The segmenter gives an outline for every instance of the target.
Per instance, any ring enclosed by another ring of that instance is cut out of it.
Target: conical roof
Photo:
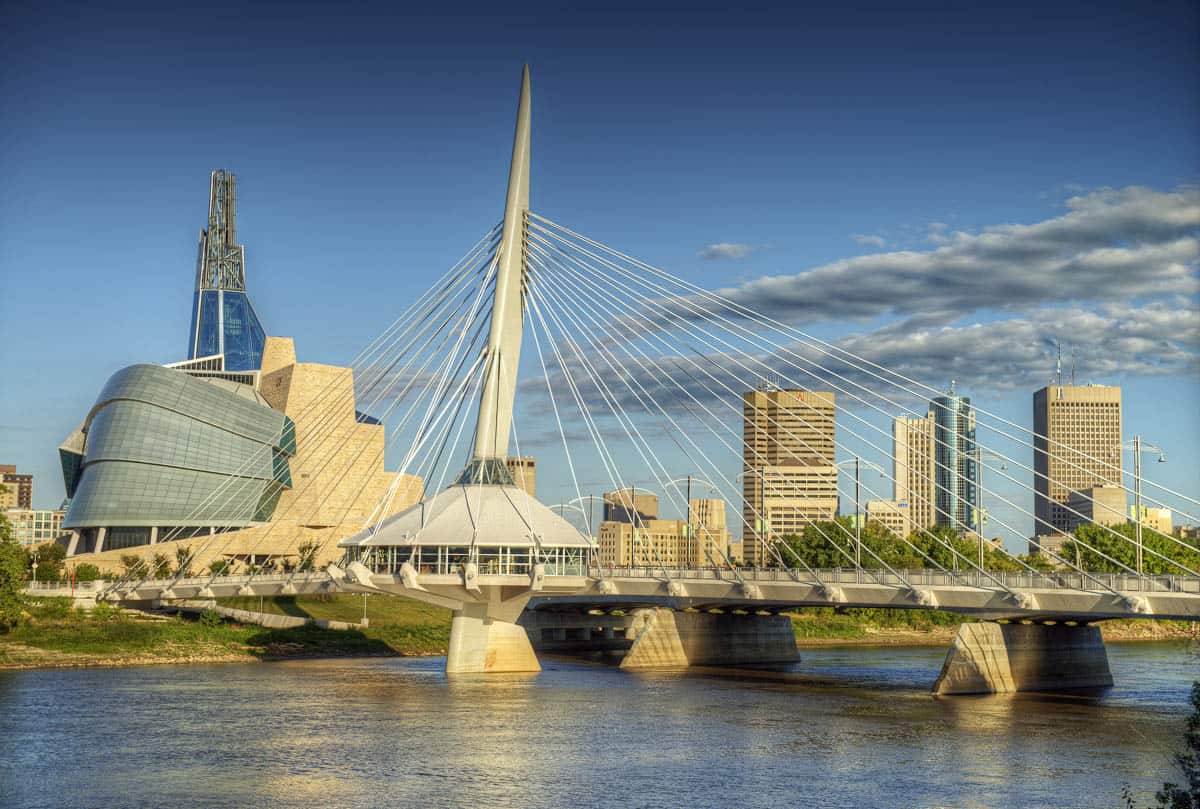
[[[504,484],[455,484],[433,496],[383,521],[378,530],[367,529],[338,543],[342,547],[365,546],[444,546],[465,547],[473,543],[477,546],[589,548],[593,543],[563,518],[516,486]]]

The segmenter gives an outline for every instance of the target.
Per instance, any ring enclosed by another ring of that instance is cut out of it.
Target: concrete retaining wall
[[[1100,629],[1095,626],[977,623],[969,623],[961,625],[932,693],[943,695],[1070,690],[1110,687],[1113,682]]]
[[[243,624],[253,624],[271,628],[287,629],[311,625],[321,628],[341,631],[362,629],[368,627],[368,622],[355,623],[335,621],[298,616],[291,616],[243,610],[216,605],[197,605],[193,603],[176,608],[181,612],[198,615],[208,609],[213,610],[224,617]]]

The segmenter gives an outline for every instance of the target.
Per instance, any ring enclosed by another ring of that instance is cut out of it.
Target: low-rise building
[[[43,510],[14,508],[6,510],[5,515],[11,524],[13,538],[22,546],[33,546],[55,541],[63,532],[62,525],[65,510]]]
[[[1028,551],[1029,555],[1039,555],[1055,564],[1060,564],[1057,559],[1063,557],[1064,544],[1074,539],[1071,534],[1061,533],[1042,535],[1031,538],[1029,542]]]
[[[1107,526],[1123,524],[1127,520],[1126,511],[1126,490],[1118,486],[1103,485],[1070,492],[1066,502],[1067,516],[1066,523],[1069,532],[1082,524],[1093,524]]]
[[[1167,508],[1154,508],[1143,506],[1141,510],[1141,521],[1144,527],[1168,535],[1172,533],[1172,511]],[[1130,512],[1131,521],[1137,519],[1135,507],[1131,507]]]
[[[726,566],[729,562],[730,540],[725,523],[725,502],[718,499],[696,499],[691,501],[691,525],[687,520],[650,518],[633,521],[605,520],[599,526],[598,550],[601,563],[621,567],[664,567],[706,568]]]
[[[875,522],[881,525],[897,537],[904,538],[918,529],[908,505],[906,501],[886,500],[873,500],[866,503],[866,522]]]

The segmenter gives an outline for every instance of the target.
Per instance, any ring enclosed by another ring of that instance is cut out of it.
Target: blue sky
[[[501,215],[519,66],[531,63],[534,83],[533,209],[704,286],[734,290],[765,276],[789,277],[845,262],[846,284],[884,270],[859,258],[956,246],[976,257],[993,229],[1118,208],[1142,216],[1128,230],[1079,249],[1136,247],[1153,217],[1171,219],[1170,233],[1148,237],[1150,246],[1176,252],[1145,270],[1146,285],[1116,301],[1086,288],[1097,279],[1080,270],[1081,295],[1060,294],[1044,302],[999,296],[915,323],[930,313],[880,306],[854,318],[778,313],[824,336],[882,340],[881,329],[953,328],[1014,320],[1026,323],[1030,352],[1007,388],[982,370],[964,386],[984,406],[1027,424],[1034,359],[1050,374],[1047,313],[1060,307],[1077,341],[1098,340],[1121,323],[1156,324],[1167,333],[1135,334],[1144,355],[1165,338],[1180,356],[1148,377],[1142,355],[1114,365],[1081,362],[1081,376],[1125,387],[1126,429],[1166,444],[1171,461],[1153,472],[1193,496],[1200,494],[1196,296],[1190,285],[1163,269],[1169,263],[1196,278],[1193,190],[1200,177],[1200,21],[1195,3],[1045,3],[980,10],[960,4],[863,4],[816,11],[696,5],[650,11],[641,4],[608,4],[592,11],[455,6],[419,13],[368,5],[255,4],[253,9],[166,3],[86,5],[10,2],[0,40],[0,162],[7,190],[0,199],[0,459],[36,474],[36,503],[53,507],[63,495],[54,447],[82,418],[108,374],[135,361],[173,362],[182,356],[209,170],[225,166],[239,175],[239,238],[246,246],[249,290],[268,333],[294,335],[304,359],[345,363]],[[705,260],[706,246],[725,243],[748,248],[741,259]],[[946,384],[938,367],[913,361],[931,384]],[[1089,332],[1078,318],[1105,309]],[[1132,259],[1123,277],[1138,279],[1143,265]]]

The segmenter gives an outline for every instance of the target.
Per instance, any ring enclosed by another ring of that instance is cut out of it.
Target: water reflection
[[[1181,647],[1161,646],[1109,647],[1117,686],[1106,694],[1084,698],[1028,695],[935,699],[927,692],[943,660],[941,649],[806,649],[799,664],[782,671],[700,669],[632,674],[597,665],[548,660],[542,674],[445,678],[440,659],[309,660],[276,664],[0,673],[0,805],[25,806],[467,806],[760,807],[809,804],[825,806],[1115,806],[1126,782],[1146,799],[1170,773],[1170,753],[1178,745],[1195,661]]]

